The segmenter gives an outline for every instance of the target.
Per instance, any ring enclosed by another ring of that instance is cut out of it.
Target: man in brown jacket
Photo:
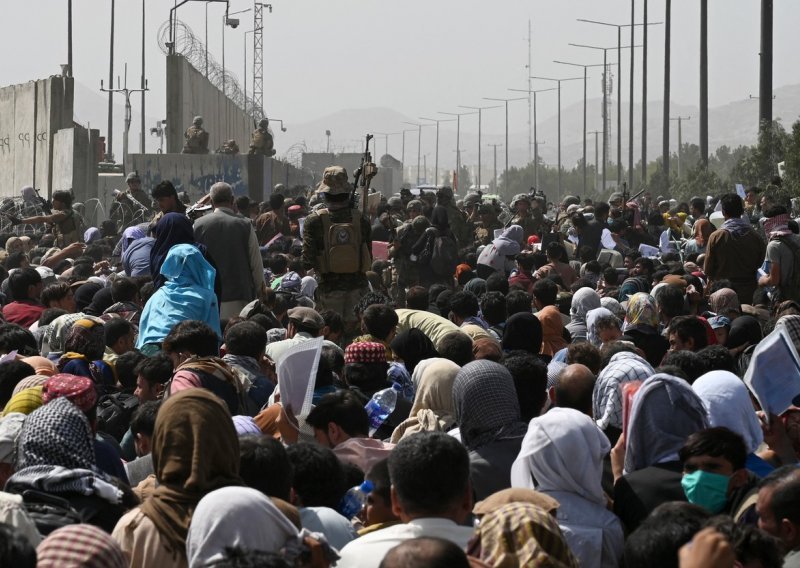
[[[710,281],[727,279],[731,281],[741,304],[752,304],[754,293],[757,287],[757,279],[756,272],[764,260],[766,249],[766,244],[753,228],[749,221],[741,218],[744,210],[742,199],[735,193],[723,195],[720,200],[725,221],[720,229],[713,232],[708,240],[704,270]]]

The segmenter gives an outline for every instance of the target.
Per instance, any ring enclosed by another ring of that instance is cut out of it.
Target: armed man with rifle
[[[311,213],[305,220],[303,230],[302,262],[307,270],[313,268],[318,282],[316,293],[317,309],[321,311],[329,308],[344,317],[345,335],[352,337],[358,332],[357,327],[358,322],[353,309],[359,301],[369,290],[366,272],[371,269],[372,260],[371,247],[371,227],[369,221],[356,206],[354,186],[349,183],[346,170],[340,166],[331,166],[325,169],[318,191],[324,200],[324,208]],[[378,171],[369,154],[369,134],[361,166],[355,174],[355,185],[359,187],[363,212],[367,210],[367,197],[370,181]]]

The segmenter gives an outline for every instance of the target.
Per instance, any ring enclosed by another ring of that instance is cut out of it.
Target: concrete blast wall
[[[54,190],[70,188],[54,185],[52,177],[53,141],[57,130],[72,127],[74,96],[73,78],[54,76],[46,79],[0,88],[0,197],[18,196],[22,186],[33,185],[39,189],[42,195],[51,195]]]
[[[72,188],[76,201],[85,203],[89,200],[98,196],[98,181],[95,149],[99,138],[99,131],[95,129],[88,130],[80,126],[60,130],[55,134],[53,142],[52,184],[55,189],[68,189]]]
[[[267,199],[275,184],[282,183],[288,187],[312,184],[311,175],[284,162],[262,156],[210,154],[206,155],[176,154],[131,154],[129,158],[131,169],[137,171],[142,179],[142,186],[147,192],[164,180],[170,180],[178,191],[186,191],[193,202],[206,194],[214,183],[224,181],[232,186],[236,195],[248,195],[252,200],[261,201]]]
[[[244,153],[249,148],[250,136],[254,128],[253,119],[209,81],[180,54],[167,56],[167,125],[167,153],[180,153],[183,147],[185,130],[191,126],[194,116],[202,116],[204,129],[209,133],[209,151],[213,152],[229,139],[234,139]]]

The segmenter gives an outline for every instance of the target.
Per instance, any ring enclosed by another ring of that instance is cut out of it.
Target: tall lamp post
[[[418,133],[418,148],[417,171],[417,186],[419,186],[421,182],[420,174],[422,165],[421,160],[422,153],[421,152],[421,131],[423,126],[428,126],[428,124],[417,123],[411,122],[404,122],[404,124],[412,125],[417,127]]]
[[[497,171],[497,147],[504,145],[502,144],[488,144],[486,145],[493,148],[493,153],[494,175],[494,193],[499,193],[497,188],[498,184]],[[507,179],[506,182],[507,184]]]
[[[481,185],[481,151],[482,111],[495,108],[500,108],[501,105],[486,106],[482,107],[474,106],[458,105],[461,108],[476,110],[478,114],[478,157],[477,180],[477,186],[480,191]]]
[[[385,145],[385,155],[388,155],[388,137],[394,135],[401,134],[401,132],[394,132],[388,133],[378,132],[373,133],[377,136],[382,136],[384,137]]]
[[[509,140],[508,136],[509,128],[509,124],[508,103],[512,101],[528,100],[531,98],[530,97],[504,98],[498,98],[484,97],[484,100],[497,101],[504,102],[505,106],[505,157],[504,180],[504,184],[508,184],[509,150]]]
[[[587,68],[592,67],[605,66],[605,64],[587,64],[589,65],[554,60],[554,63],[576,67],[582,67],[584,75],[583,76],[584,100],[583,111],[583,193],[586,194],[587,190],[587,117]]]
[[[449,122],[456,121],[456,119],[436,119],[423,117],[419,117],[420,120],[424,120],[434,122],[436,125],[436,137],[435,160],[435,170],[434,185],[438,186],[439,182],[438,172],[439,168],[439,126],[440,122]]]
[[[466,115],[477,114],[474,112],[466,112],[458,113],[438,111],[439,114],[454,116],[456,116],[457,126],[456,153],[456,181],[454,191],[458,194],[458,180],[460,177],[461,160],[460,141],[460,117]]]
[[[540,143],[538,142],[537,119],[537,93],[553,91],[557,89],[553,86],[552,88],[533,90],[517,89],[509,88],[510,91],[519,92],[526,92],[533,95],[533,136],[534,158],[534,185],[538,188],[539,183],[538,170],[538,164],[539,160],[538,147]]]
[[[557,152],[558,158],[558,176],[557,197],[560,201],[562,186],[562,166],[561,151],[562,147],[561,140],[561,83],[565,81],[579,80],[583,78],[581,77],[564,78],[564,79],[536,76],[530,76],[534,79],[553,81],[557,82],[558,102],[558,125],[557,140],[558,148]]]
[[[402,154],[401,159],[403,171],[403,180],[404,182],[405,166],[405,134],[408,132],[412,132],[418,129],[405,129],[403,130],[402,131]]]

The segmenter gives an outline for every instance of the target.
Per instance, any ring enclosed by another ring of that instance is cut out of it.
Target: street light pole
[[[388,133],[378,132],[373,133],[377,136],[383,136],[385,141],[385,155],[389,155],[388,148],[388,137],[392,135],[402,134],[400,133],[402,132],[394,132]]]
[[[617,54],[618,58],[617,65],[618,75],[617,80],[618,86],[621,85],[621,51],[623,48],[621,41],[622,36],[620,31],[624,27],[631,27],[631,44],[626,47],[631,49],[630,104],[631,108],[629,112],[630,117],[629,150],[629,169],[632,170],[632,159],[633,125],[632,121],[633,113],[633,70],[634,66],[633,59],[634,48],[639,46],[634,44],[634,36],[633,31],[636,26],[655,25],[659,25],[663,22],[641,23],[636,24],[633,20],[633,4],[634,0],[631,0],[632,4],[632,20],[630,24],[617,24],[606,22],[580,18],[576,21],[617,28]],[[617,115],[617,185],[621,187],[622,181],[621,118],[621,89],[618,88]],[[631,180],[632,173],[628,173]]]
[[[679,116],[675,118],[670,118],[671,121],[678,121],[678,178],[681,179],[682,145],[682,121],[691,119],[691,116],[685,117]]]
[[[575,77],[562,79],[558,79],[549,77],[531,76],[531,78],[535,79],[553,81],[557,82],[558,102],[558,133],[557,131],[558,147],[557,151],[558,159],[558,176],[557,197],[560,201],[562,186],[562,166],[561,151],[562,147],[561,140],[561,82],[566,81],[579,80],[583,77]]]
[[[530,100],[530,97],[521,97],[508,99],[504,98],[496,98],[484,97],[484,100],[497,101],[504,102],[505,106],[505,159],[504,180],[504,184],[508,184],[509,140],[508,136],[509,132],[509,122],[508,103],[511,101]]]
[[[633,109],[634,101],[634,74],[635,66],[634,49],[632,46],[630,54],[630,69],[629,92],[629,160],[628,183],[628,187],[632,192],[634,188],[633,155],[634,155],[633,148],[634,136],[633,121],[634,113]],[[630,31],[631,37],[630,42],[633,46],[635,39],[635,0],[631,0],[631,18]],[[641,126],[644,130],[645,125]]]
[[[584,72],[583,79],[584,94],[583,115],[583,193],[586,194],[587,190],[587,105],[587,68],[602,66],[605,68],[605,64],[592,64],[586,65],[554,60],[554,63],[576,67],[582,67]]]
[[[422,117],[418,119],[434,122],[436,125],[436,138],[435,161],[435,181],[434,185],[438,186],[439,182],[438,172],[439,168],[439,126],[440,122],[449,122],[457,120],[455,119],[437,119]]]
[[[439,114],[454,116],[456,116],[457,126],[456,155],[456,174],[455,179],[456,181],[454,191],[458,194],[458,181],[460,178],[461,159],[460,144],[460,117],[466,115],[477,114],[474,112],[466,112],[458,113],[438,111]]]
[[[402,170],[402,181],[405,182],[405,136],[406,132],[413,132],[415,129],[403,129],[402,132],[402,152],[401,156]]]
[[[594,134],[595,138],[595,192],[598,192],[599,178],[599,165],[598,161],[599,157],[598,144],[598,135],[602,131],[593,131],[588,134]]]
[[[460,108],[464,108],[477,110],[478,114],[478,155],[477,184],[479,191],[481,187],[481,170],[482,166],[481,161],[481,143],[482,121],[482,111],[495,108],[500,108],[501,105],[487,106],[483,107],[459,105]]]
[[[497,169],[497,146],[503,146],[503,144],[488,144],[486,145],[493,148],[494,162],[494,189],[495,193],[499,193],[497,188],[498,186]]]
[[[539,181],[538,174],[538,148],[539,144],[538,142],[537,119],[537,93],[557,90],[554,86],[553,88],[535,90],[509,89],[510,91],[523,92],[528,92],[529,94],[533,94],[533,136],[534,158],[534,185],[538,188]]]

